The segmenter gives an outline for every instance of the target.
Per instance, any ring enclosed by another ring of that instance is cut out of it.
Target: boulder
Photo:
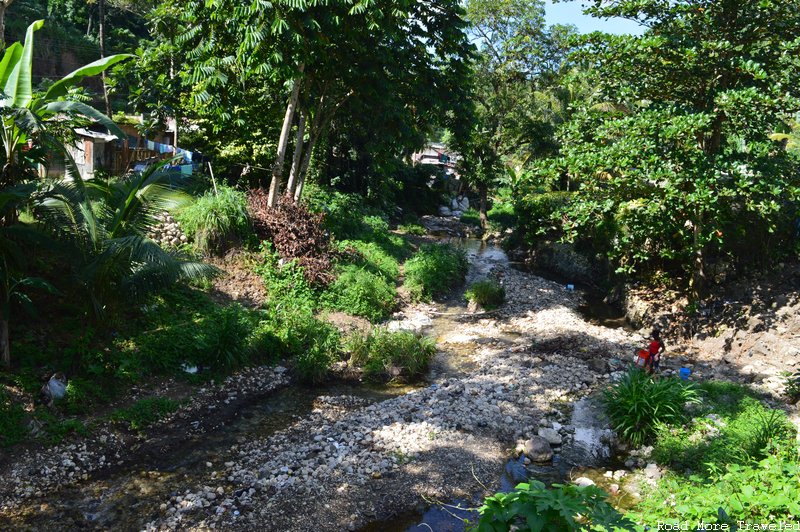
[[[523,449],[524,454],[534,462],[547,462],[551,460],[553,456],[553,452],[550,443],[544,438],[540,436],[534,436],[524,442]]]
[[[544,438],[551,445],[561,445],[562,441],[562,437],[555,429],[551,428],[540,428],[538,431],[538,435]]]
[[[438,212],[440,216],[450,216],[453,214],[452,213],[451,209],[446,206],[440,206]]]
[[[587,477],[579,477],[573,481],[573,484],[578,485],[576,486],[583,487],[594,486],[595,482]]]

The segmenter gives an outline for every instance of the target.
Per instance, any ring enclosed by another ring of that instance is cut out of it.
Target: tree
[[[575,28],[564,26],[545,27],[544,3],[540,1],[510,0],[495,1],[483,0],[470,0],[467,5],[467,16],[472,25],[472,35],[479,48],[479,54],[475,62],[474,97],[475,103],[472,132],[456,149],[463,155],[463,172],[478,191],[481,222],[485,228],[487,221],[488,191],[500,177],[506,175],[506,166],[513,162],[524,162],[546,155],[555,149],[554,136],[555,125],[563,118],[565,109],[555,83],[565,68],[564,61]]]
[[[6,12],[11,5],[15,0],[0,0],[0,51],[5,50],[5,18]]]
[[[706,268],[709,256],[743,257],[742,248],[759,248],[762,256],[773,253],[782,239],[781,228],[798,198],[797,161],[769,137],[800,110],[800,38],[800,14],[797,2],[732,2],[725,0],[686,0],[675,2],[652,0],[623,0],[611,3],[596,0],[588,11],[597,16],[620,16],[638,20],[650,29],[641,37],[590,34],[576,60],[595,70],[597,91],[566,129],[563,136],[565,170],[581,186],[565,213],[568,235],[593,235],[597,242],[604,242],[620,271],[631,272],[656,261],[680,266],[689,274],[692,293],[701,297],[706,286]]]

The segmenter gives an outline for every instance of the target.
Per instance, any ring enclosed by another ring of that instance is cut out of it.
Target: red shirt
[[[649,347],[649,352],[651,356],[654,355],[658,354],[659,351],[663,344],[658,340],[654,340],[650,342]]]

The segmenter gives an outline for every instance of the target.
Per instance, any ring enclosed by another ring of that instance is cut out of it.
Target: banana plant
[[[0,136],[3,148],[0,158],[0,186],[12,186],[33,175],[38,161],[28,156],[29,140],[34,141],[45,150],[66,156],[65,144],[52,131],[51,125],[67,116],[80,116],[97,122],[108,128],[111,133],[121,138],[125,135],[110,118],[85,103],[69,98],[69,89],[87,77],[98,75],[110,67],[133,56],[129,54],[120,54],[106,57],[78,69],[52,84],[44,93],[34,92],[32,84],[34,45],[34,33],[43,26],[43,19],[32,23],[27,29],[24,45],[18,42],[9,46],[0,60],[0,118],[2,125]]]

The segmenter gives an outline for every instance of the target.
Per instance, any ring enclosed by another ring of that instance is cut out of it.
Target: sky
[[[613,19],[601,19],[582,14],[582,8],[583,0],[577,0],[555,3],[551,0],[546,0],[546,20],[548,24],[574,24],[582,34],[594,31],[602,31],[617,34],[641,34],[645,28],[632,21],[617,18]]]

